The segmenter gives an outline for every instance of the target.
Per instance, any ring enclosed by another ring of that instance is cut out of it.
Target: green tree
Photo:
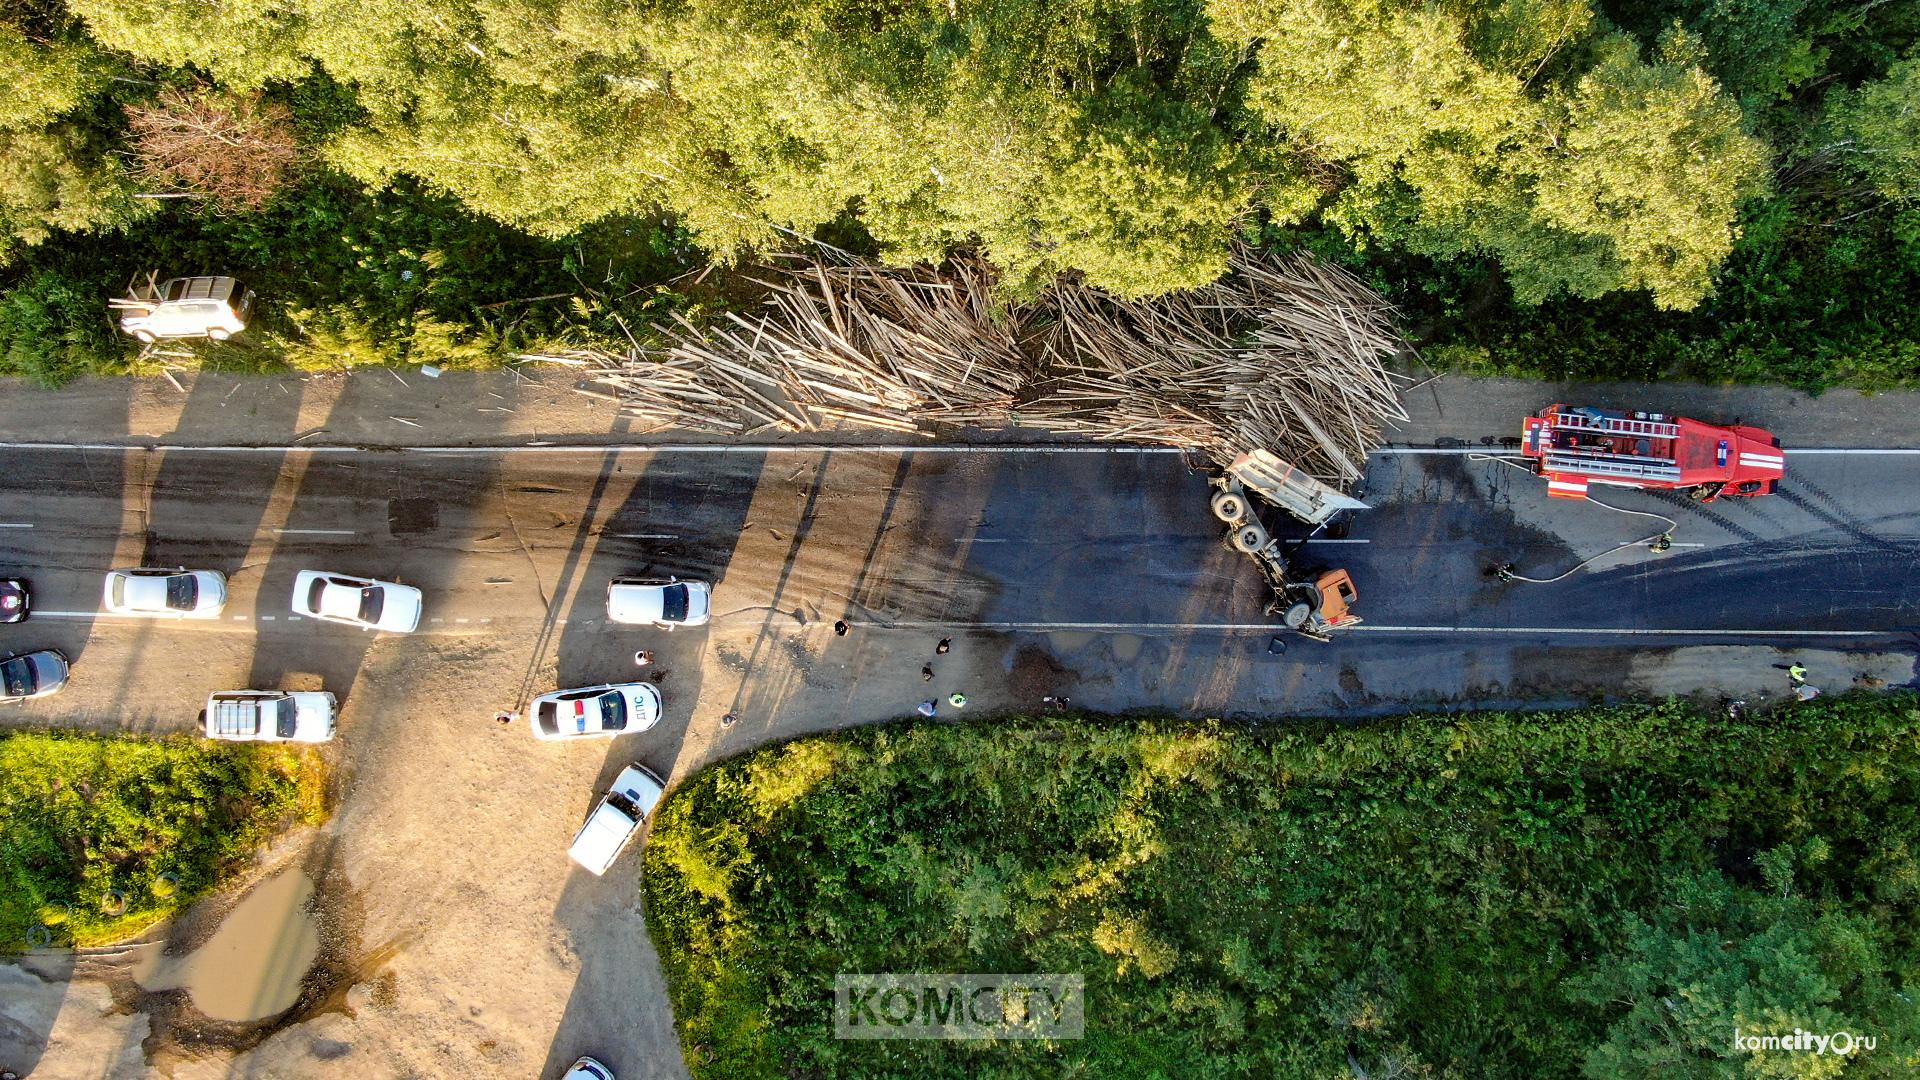
[[[123,223],[146,212],[130,197],[133,189],[125,168],[109,152],[102,135],[75,116],[87,109],[105,82],[98,53],[64,21],[30,7],[10,13],[21,22],[0,14],[0,66],[9,72],[10,92],[0,98],[0,263],[5,263],[23,247],[43,242],[56,230],[80,230]]]
[[[1809,1080],[1846,1075],[1905,1076],[1914,1037],[1920,1033],[1891,957],[1899,948],[1871,918],[1827,909],[1811,900],[1781,893],[1791,889],[1791,856],[1780,850],[1762,857],[1774,895],[1758,894],[1712,874],[1682,884],[1683,910],[1659,921],[1635,920],[1627,927],[1624,948],[1570,984],[1573,1000],[1617,1013],[1604,1042],[1588,1053],[1582,1071],[1594,1079],[1771,1077]],[[1844,1055],[1788,1050],[1754,1050],[1735,1045],[1735,1036],[1793,1035],[1797,1031],[1875,1036],[1877,1052],[1859,1052],[1856,1069]]]
[[[1350,173],[1327,217],[1359,242],[1378,240],[1439,257],[1482,253],[1500,259],[1519,300],[1535,304],[1562,292],[1592,298],[1617,289],[1648,289],[1661,307],[1696,306],[1733,245],[1737,204],[1760,190],[1766,162],[1763,145],[1742,131],[1740,110],[1678,46],[1652,63],[1643,62],[1630,38],[1609,30],[1583,4],[1515,2],[1492,8],[1412,5],[1384,0],[1212,0],[1209,9],[1220,34],[1260,50],[1248,98],[1257,116],[1313,155]]]
[[[1856,90],[1837,92],[1830,107],[1832,124],[1840,134],[1838,148],[1846,162],[1888,199],[1905,200],[1920,198],[1920,55],[1893,64],[1884,78],[1867,83]]]

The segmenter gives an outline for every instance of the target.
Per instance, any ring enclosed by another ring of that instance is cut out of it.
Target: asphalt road
[[[1179,454],[1117,450],[470,451],[465,453],[0,450],[0,573],[33,580],[36,617],[0,630],[0,650],[59,647],[75,661],[68,692],[0,713],[0,724],[187,731],[210,690],[318,682],[341,697],[345,798],[337,823],[338,857],[367,909],[368,943],[423,935],[421,967],[408,977],[446,1001],[480,1000],[498,1015],[550,984],[559,1000],[523,1005],[486,1038],[506,1071],[555,1070],[591,1050],[624,1076],[683,1076],[634,903],[631,856],[603,880],[570,870],[561,852],[595,790],[636,757],[672,777],[772,739],[910,714],[919,702],[965,693],[967,714],[1039,709],[1049,695],[1085,708],[1252,716],[1331,715],[1700,692],[1751,698],[1784,692],[1787,658],[1803,659],[1821,686],[1912,684],[1920,594],[1920,455],[1864,451],[1793,453],[1779,494],[1705,505],[1641,492],[1594,490],[1615,507],[1546,499],[1540,480],[1469,451],[1396,451],[1373,459],[1363,511],[1342,534],[1309,538],[1295,559],[1350,568],[1367,624],[1326,645],[1272,634],[1256,569],[1222,543],[1204,479]],[[640,676],[660,681],[668,714],[652,731],[591,747],[540,747],[490,717],[545,690]],[[309,568],[404,580],[427,594],[422,632],[399,638],[295,619],[287,604],[295,573]],[[195,623],[106,618],[98,613],[103,572],[129,565],[184,565],[227,572],[233,597],[218,622]],[[713,625],[669,634],[605,622],[606,581],[622,573],[673,573],[716,581]],[[462,791],[459,827],[480,840],[415,866],[420,837],[445,833],[446,786]],[[559,926],[565,944],[507,944],[476,911],[539,936]],[[371,1069],[455,1067],[459,1057],[362,1062]],[[1549,585],[1501,581],[1490,566],[1550,579],[1589,559],[1591,564]],[[1627,543],[1667,529],[1675,545],[1663,554]],[[476,983],[461,965],[512,966]],[[652,667],[634,668],[637,648],[654,650]]]

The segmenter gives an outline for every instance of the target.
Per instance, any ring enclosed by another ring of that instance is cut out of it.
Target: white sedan
[[[191,570],[180,568],[129,568],[110,571],[105,580],[105,608],[111,614],[174,618],[217,618],[227,601],[227,584],[224,574],[209,570]]]
[[[417,629],[423,608],[422,592],[413,586],[321,571],[302,571],[297,575],[292,597],[292,609],[296,614],[320,620],[356,626],[364,629],[406,633]]]
[[[711,616],[711,586],[707,582],[695,580],[683,581],[675,577],[661,579],[617,577],[610,583],[608,593],[608,612],[610,621],[629,624],[649,624],[662,629],[671,630],[678,626],[698,626],[707,623]]]
[[[662,700],[658,689],[650,683],[636,682],[558,691],[537,697],[532,704],[533,732],[538,739],[551,740],[615,736],[645,731],[658,723],[662,713]]]

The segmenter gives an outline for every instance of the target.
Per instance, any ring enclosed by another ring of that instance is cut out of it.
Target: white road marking
[[[1518,448],[1509,449],[1498,446],[1475,446],[1460,447],[1382,447],[1371,451],[1371,455],[1388,456],[1433,456],[1478,454],[1517,458],[1522,456]],[[1899,456],[1920,456],[1920,448],[1789,448],[1783,451],[1789,457],[1803,455]]]
[[[1163,446],[1114,444],[1008,444],[960,445],[746,443],[738,444],[666,443],[549,444],[541,443],[498,446],[407,446],[377,447],[286,444],[249,446],[241,445],[120,444],[96,442],[0,441],[0,449],[35,451],[162,451],[172,453],[305,453],[319,455],[358,454],[407,454],[458,455],[664,453],[701,454],[785,454],[862,453],[908,455],[913,454],[1183,454],[1186,448]],[[1519,448],[1495,445],[1434,446],[1382,446],[1369,453],[1384,456],[1461,455],[1480,454],[1520,457]],[[1857,447],[1805,448],[1782,448],[1784,455],[1920,456],[1920,448]]]
[[[646,534],[624,533],[615,533],[614,536],[621,538],[646,539],[659,539],[664,540],[677,538],[676,534]]]
[[[1314,544],[1368,544],[1372,541],[1368,539],[1342,538],[1309,538],[1304,542]]]
[[[455,621],[458,624],[468,624],[471,620],[467,618],[456,618]]]
[[[398,446],[388,447],[289,445],[212,445],[75,443],[0,441],[0,450],[154,451],[240,454],[245,453],[375,454],[488,455],[513,454],[703,453],[722,454],[834,454],[864,453],[891,454],[1182,454],[1183,448],[1158,446],[1009,444],[975,445],[828,444],[527,444],[487,447],[425,446]]]
[[[350,536],[357,535],[356,530],[306,529],[277,528],[273,530],[276,534],[287,535],[337,535]]]
[[[260,621],[276,621],[277,617],[270,615],[257,616]]]
[[[31,529],[35,527],[32,523],[0,523],[0,528],[11,529]]]
[[[1446,633],[1472,635],[1577,635],[1697,637],[1869,638],[1897,636],[1900,631],[1888,630],[1688,629],[1598,628],[1578,627],[1481,627],[1362,624],[1335,633],[1365,632],[1380,633]],[[1212,623],[1064,622],[858,621],[851,624],[865,628],[928,630],[944,628],[959,630],[1037,632],[1103,631],[1122,633],[1196,631],[1256,631],[1284,633],[1285,629],[1276,623]]]

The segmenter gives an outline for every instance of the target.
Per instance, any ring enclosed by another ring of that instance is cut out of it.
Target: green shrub
[[[317,756],[311,750],[228,745],[187,738],[155,739],[60,733],[0,735],[0,952],[21,948],[36,925],[50,926],[60,941],[94,945],[129,935],[191,903],[277,829],[289,823],[320,821],[322,778]]]
[[[108,292],[53,270],[40,270],[0,295],[0,375],[24,377],[52,387],[86,373],[111,374],[125,370],[121,351],[109,323]]]
[[[1674,704],[1554,713],[1410,717],[1359,726],[1313,724],[1237,729],[1214,723],[1064,719],[897,725],[800,740],[709,767],[683,783],[657,812],[645,851],[642,890],[688,1064],[695,1077],[1338,1077],[1354,1075],[1453,1078],[1802,1076],[1734,1051],[1733,1032],[1847,1031],[1880,1035],[1880,1049],[1848,1062],[1845,1076],[1905,1077],[1920,1069],[1920,1017],[1909,1003],[1920,962],[1920,709],[1911,695],[1824,700],[1737,722]],[[1086,979],[1086,1037],[1054,1044],[843,1041],[832,1036],[833,976],[845,972],[1080,972]]]

